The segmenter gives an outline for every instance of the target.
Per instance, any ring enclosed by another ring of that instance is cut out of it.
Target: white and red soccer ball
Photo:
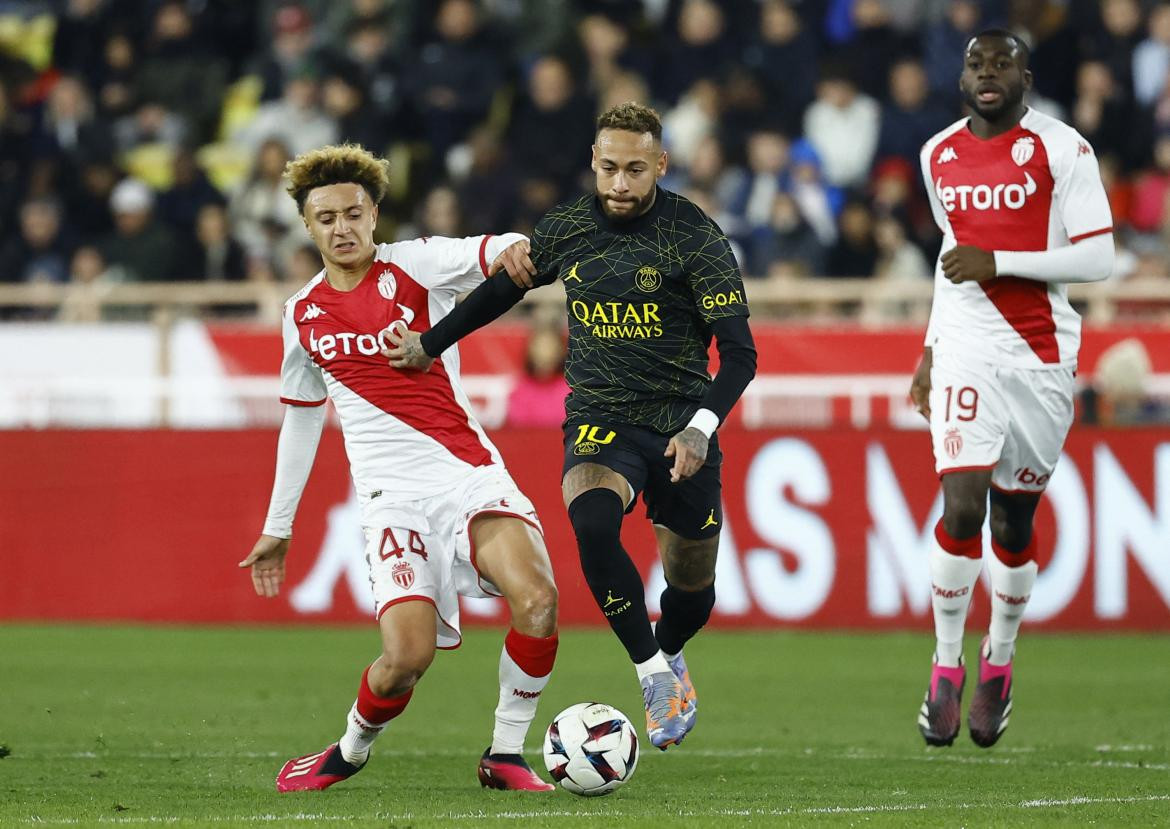
[[[586,796],[608,795],[628,781],[635,771],[638,760],[638,740],[635,730],[626,716],[616,709],[601,703],[578,703],[564,710],[554,718],[546,733],[544,743],[544,758],[546,766],[554,781],[570,792]]]

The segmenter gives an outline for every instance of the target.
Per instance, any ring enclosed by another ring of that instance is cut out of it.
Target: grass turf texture
[[[700,698],[699,724],[683,746],[661,754],[641,736],[642,757],[633,781],[609,798],[583,799],[562,791],[544,795],[483,791],[475,779],[476,760],[490,739],[500,632],[472,630],[460,651],[439,654],[407,710],[378,741],[366,770],[325,793],[277,795],[273,776],[286,758],[315,751],[338,737],[362,668],[377,651],[376,631],[369,629],[217,629],[0,626],[0,741],[11,753],[0,760],[0,826],[74,824],[447,826],[452,825],[595,826],[602,819],[621,826],[800,825],[1170,825],[1170,667],[1165,636],[1026,636],[1021,647],[1013,722],[997,748],[978,750],[963,731],[952,749],[926,749],[914,720],[928,679],[931,642],[927,634],[703,633],[687,650]],[[550,718],[570,703],[594,698],[618,706],[642,729],[641,699],[633,672],[608,631],[565,631],[554,675],[529,738],[531,764],[544,774],[537,745]]]

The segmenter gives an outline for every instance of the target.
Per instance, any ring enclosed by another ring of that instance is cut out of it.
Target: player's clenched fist
[[[487,274],[491,276],[504,269],[517,287],[528,288],[534,287],[534,278],[536,274],[536,269],[530,258],[530,242],[525,239],[516,242],[503,250],[492,263]]]
[[[285,560],[291,540],[262,534],[250,553],[238,566],[242,568],[251,568],[252,581],[257,594],[266,597],[276,597],[285,578]]]
[[[698,428],[688,427],[671,438],[664,453],[665,457],[673,457],[675,462],[671,470],[671,482],[676,483],[691,477],[701,469],[707,457],[709,440]]]
[[[966,245],[958,245],[942,255],[940,259],[944,275],[953,283],[957,284],[968,281],[981,282],[994,278],[997,274],[994,254],[974,246]]]

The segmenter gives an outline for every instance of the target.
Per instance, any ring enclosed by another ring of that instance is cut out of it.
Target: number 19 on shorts
[[[956,411],[956,419],[960,421],[975,421],[977,414],[979,397],[976,389],[969,386],[964,386],[957,389],[953,386],[946,386],[944,391],[946,398],[944,421],[950,422],[953,404]]]

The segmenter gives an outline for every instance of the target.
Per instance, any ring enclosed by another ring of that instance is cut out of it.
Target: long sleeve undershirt
[[[278,441],[275,478],[263,534],[281,538],[290,538],[294,516],[312,467],[326,417],[325,405],[313,406],[287,405]]]
[[[1021,277],[1046,282],[1081,283],[1104,280],[1111,275],[1114,264],[1114,241],[1112,233],[1103,233],[1080,240],[1072,245],[1041,251],[994,251],[997,275]]]

